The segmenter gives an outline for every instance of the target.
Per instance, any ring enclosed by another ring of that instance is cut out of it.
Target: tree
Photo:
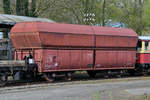
[[[22,9],[21,0],[16,0],[16,14],[18,15],[22,15],[22,12],[21,9],[22,11],[21,7]]]
[[[142,33],[143,23],[142,19],[143,21],[142,17],[143,11],[143,4],[142,0],[135,0],[135,9],[134,10],[136,11],[134,11],[136,18],[137,16],[138,21],[137,21],[139,24],[136,29],[136,32],[138,32],[140,36]]]
[[[36,12],[35,14],[36,6],[36,0],[32,0],[31,7],[30,16],[33,17],[37,17]]]
[[[126,1],[123,2],[125,6],[124,6],[123,10],[124,8],[125,14],[123,15],[126,20],[123,21],[123,22],[128,24],[128,28],[129,27],[133,29],[140,35],[142,35],[142,31],[144,30],[143,15],[143,4],[142,0],[136,0],[132,1],[128,0],[125,2]]]
[[[3,0],[3,5],[4,13],[7,14],[11,14],[10,4],[10,0]]]
[[[3,0],[3,9],[5,14],[11,14],[10,5],[10,0]],[[3,29],[3,38],[8,38],[8,35],[9,29]]]
[[[102,13],[102,26],[105,26],[105,14],[106,4],[106,0],[103,0]]]
[[[56,21],[57,22],[61,22],[77,24],[100,25],[104,26],[106,25],[110,22],[117,22],[125,24],[128,28],[132,28],[133,29],[140,35],[142,35],[143,31],[149,30],[150,24],[149,20],[150,12],[149,10],[150,0],[37,0],[37,4],[35,12],[37,16],[49,18]],[[94,14],[96,16],[86,15],[90,13]],[[92,18],[95,20],[90,20],[88,19]],[[86,18],[86,22],[85,20]]]
[[[83,0],[37,0],[37,4],[35,14],[36,12],[37,16],[49,18],[54,20],[58,22],[75,23],[73,24],[77,23],[80,24],[82,23],[83,25],[83,12],[81,2]]]
[[[149,11],[150,7],[149,4],[150,6],[150,1],[149,0],[145,0],[143,6],[143,16],[142,17],[143,21],[142,19],[143,23],[143,28],[142,35],[145,34],[149,33],[147,34],[149,34],[150,30],[150,16],[149,18],[150,14],[150,9]]]
[[[28,6],[28,0],[16,0],[16,13],[17,15],[28,16],[29,15]]]
[[[29,6],[28,0],[24,0],[24,14],[25,16],[29,16],[29,8],[28,10]]]

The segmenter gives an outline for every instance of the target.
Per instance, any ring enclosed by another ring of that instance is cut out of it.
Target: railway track
[[[46,86],[55,86],[66,85],[81,84],[90,84],[101,83],[108,82],[127,81],[142,80],[150,80],[150,76],[147,75],[143,76],[135,75],[137,76],[121,76],[123,77],[118,76],[104,77],[103,77],[99,75],[98,75],[94,78],[89,78],[89,76],[85,73],[81,73],[83,74],[75,74],[71,77],[73,77],[73,80],[69,81],[67,81],[62,77],[57,78],[54,82],[51,82],[51,83],[44,80],[40,80],[28,81],[12,81],[8,82],[5,86],[1,86],[0,89],[10,87],[16,87],[20,86],[18,87],[22,86],[27,88],[30,87],[28,88],[39,86],[45,87]]]

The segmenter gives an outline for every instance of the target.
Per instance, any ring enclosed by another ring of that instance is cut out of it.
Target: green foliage
[[[94,0],[85,0],[81,1],[82,6],[83,4],[82,9],[83,14],[82,17],[83,17],[82,20],[86,19],[87,20],[83,21],[84,24],[89,25],[95,24],[96,20],[95,22],[96,18],[95,20],[96,16],[95,18],[96,14],[97,6],[95,6],[98,2],[96,0],[92,1]]]
[[[150,0],[145,0],[143,6],[144,4],[143,9],[143,22],[146,27],[150,27],[150,9],[149,11],[150,7]]]
[[[23,5],[22,7],[21,3],[22,5],[21,0],[16,0],[16,14],[19,15],[23,15],[22,12],[22,11]]]
[[[126,24],[128,27],[133,29],[140,35],[142,35],[149,32],[150,30],[150,4],[150,0],[30,0],[32,1],[29,5],[29,0],[16,0],[16,13],[14,13],[14,14],[26,16],[38,17],[42,17],[49,18],[57,22],[69,23],[74,24],[78,24],[97,25],[102,25],[104,26],[108,24],[106,23],[113,22],[118,22]],[[10,14],[11,12],[10,4],[10,0],[3,0],[4,6],[3,5],[4,11],[4,12]],[[85,14],[93,14],[96,16],[88,16]]]
[[[37,17],[36,12],[35,14],[36,6],[36,0],[32,0],[31,5],[31,7],[29,7],[30,5],[29,4],[29,0],[16,0],[16,14],[19,15],[26,16]],[[29,8],[30,8],[30,9],[29,10]]]
[[[35,14],[36,6],[36,0],[32,0],[31,7],[30,16],[33,17],[37,17],[36,12]]]
[[[28,8],[29,4],[28,5],[28,0],[24,0],[24,14],[25,16],[29,16],[29,12]]]
[[[82,21],[83,15],[83,8],[84,8],[82,4],[81,6],[81,1],[83,0],[47,0],[49,1],[45,0],[37,0],[37,5],[35,13],[37,14],[37,16],[49,18],[55,20],[57,22],[73,23],[83,24],[83,19]]]
[[[7,14],[11,14],[10,5],[10,0],[3,0],[3,5],[4,13]]]

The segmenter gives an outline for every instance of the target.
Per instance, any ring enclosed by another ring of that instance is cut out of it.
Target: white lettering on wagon
[[[48,55],[45,61],[45,65],[44,69],[49,69],[58,67],[58,62],[56,60],[56,56],[50,55]]]

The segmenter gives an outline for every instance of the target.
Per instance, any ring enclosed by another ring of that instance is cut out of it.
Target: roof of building
[[[53,22],[55,21],[45,18],[38,18],[30,17],[22,16],[12,15],[4,14],[0,14],[0,24],[11,25],[13,25],[19,22],[26,22],[35,21],[48,22]]]
[[[141,40],[150,40],[150,36],[139,36],[138,38]]]

